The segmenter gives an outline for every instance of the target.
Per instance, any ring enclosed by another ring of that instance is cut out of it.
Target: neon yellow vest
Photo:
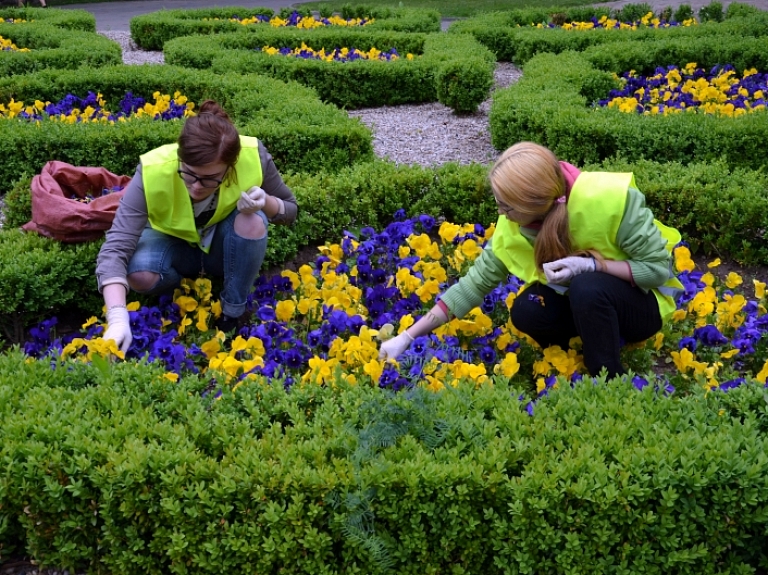
[[[568,200],[567,207],[573,251],[595,249],[607,259],[623,261],[629,258],[615,241],[623,218],[628,188],[636,187],[633,173],[581,172],[574,184]],[[501,215],[498,220],[492,242],[493,252],[505,265],[509,271],[527,283],[535,281],[547,282],[536,270],[533,245],[520,233],[518,224]],[[671,277],[662,287],[652,290],[657,299],[662,318],[666,319],[676,310],[673,293],[684,288],[675,277]],[[663,238],[667,240],[666,248],[670,252],[682,237],[677,230],[654,220]]]
[[[200,244],[200,240],[195,224],[191,198],[183,181],[177,172],[179,168],[178,144],[169,144],[155,149],[141,156],[144,192],[146,197],[149,222],[152,228],[163,233],[188,241],[206,251]],[[253,186],[261,186],[263,178],[257,138],[240,135],[241,149],[236,165],[238,183],[219,187],[217,208],[208,225],[212,225],[225,219],[235,208],[241,192]]]

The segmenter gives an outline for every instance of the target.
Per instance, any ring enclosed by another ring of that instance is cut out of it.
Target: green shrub
[[[713,18],[708,22],[696,26],[664,28],[639,28],[635,30],[625,30],[615,29],[584,32],[532,27],[531,24],[547,23],[553,18],[545,9],[525,10],[491,13],[452,23],[449,33],[470,33],[494,53],[498,61],[507,61],[523,64],[538,54],[585,50],[589,47],[623,41],[646,41],[652,44],[669,40],[700,39],[722,36],[726,42],[734,38],[765,37],[768,30],[768,12],[735,8],[727,14],[728,19],[721,23]],[[564,9],[560,16],[563,22],[587,20],[592,17],[598,18],[611,12],[606,8],[574,9]],[[693,16],[690,6],[681,5],[675,13],[676,21],[681,22]],[[713,3],[708,10],[717,11],[717,3]],[[647,13],[646,7],[636,12]],[[627,5],[626,10],[634,5]],[[609,14],[617,17],[621,15]]]
[[[487,96],[493,81],[493,55],[469,36],[437,34],[428,35],[343,29],[307,30],[265,28],[249,33],[224,34],[207,37],[187,37],[169,41],[164,50],[166,62],[180,66],[233,72],[265,74],[282,80],[293,80],[315,89],[323,101],[347,108],[355,108],[439,100],[459,112],[474,111]],[[316,51],[323,49],[329,52],[339,47],[354,47],[365,52],[373,48],[381,50],[397,49],[401,57],[395,61],[382,62],[376,61],[332,62],[265,54],[261,50],[263,46],[296,48],[305,43]],[[406,60],[406,53],[416,54],[413,60]]]
[[[26,327],[66,307],[73,307],[86,310],[95,308],[98,294],[93,269],[98,245],[82,244],[67,246],[34,234],[27,234],[15,229],[0,229],[0,259],[3,263],[0,275],[0,324],[8,341],[16,343],[24,340]]]
[[[336,169],[373,157],[370,130],[338,109],[319,102],[313,92],[297,84],[288,84],[268,78],[233,74],[220,75],[165,66],[141,66],[118,66],[76,71],[45,71],[35,75],[0,78],[0,102],[45,100],[57,102],[69,93],[85,96],[88,91],[101,92],[110,109],[116,109],[118,101],[129,91],[150,100],[155,91],[172,94],[177,90],[198,104],[208,98],[216,99],[230,114],[242,134],[257,136],[264,142],[281,171]],[[20,121],[4,121],[0,126],[0,191],[6,191],[21,173],[36,174],[51,158],[77,165],[102,166],[117,174],[132,174],[142,154],[156,147],[177,140],[182,121],[157,121],[140,119],[114,125],[94,123],[72,125],[59,122],[48,122],[43,131],[36,125]]]
[[[713,0],[709,5],[702,7],[699,11],[699,19],[703,22],[711,21],[716,22],[723,22],[725,15],[723,11],[723,7],[721,3]]]
[[[131,18],[130,26],[132,38],[137,45],[146,50],[162,50],[167,41],[185,36],[230,33],[247,33],[254,32],[260,35],[266,29],[272,28],[267,24],[251,25],[246,26],[229,20],[233,18],[246,19],[256,15],[273,16],[274,12],[268,8],[230,8],[164,10]],[[363,28],[373,33],[386,31],[427,33],[440,31],[440,13],[434,10],[428,10],[381,7],[358,7],[353,11],[357,14],[362,9],[362,16],[349,15],[346,11],[341,15],[345,18],[372,17],[377,20]],[[287,18],[294,8],[284,8],[281,12],[281,17]],[[320,32],[339,27],[331,27],[314,30],[304,30],[304,32]]]
[[[517,398],[520,392],[503,381],[478,387],[461,382],[436,394],[419,388],[396,396],[366,384],[283,388],[250,381],[218,400],[199,397],[206,381],[190,377],[173,385],[151,364],[51,365],[50,361],[28,361],[18,352],[0,356],[0,457],[6,471],[0,480],[0,544],[19,548],[45,566],[126,574],[268,572],[299,574],[365,573],[599,573],[713,573],[713,564],[728,573],[751,573],[767,560],[763,539],[767,522],[765,389],[751,384],[726,393],[697,391],[688,397],[664,397],[649,387],[640,393],[627,382],[565,384],[537,403],[531,418]]]
[[[0,8],[0,20],[12,19],[19,20],[25,20],[24,26],[35,26],[40,25],[44,28],[55,26],[59,28],[88,32],[96,32],[96,22],[93,14],[83,9],[69,9],[65,10],[52,8],[44,9],[25,6],[21,8],[16,7],[10,8]],[[7,30],[7,26],[2,29]]]
[[[504,149],[521,140],[535,141],[551,148],[558,156],[578,164],[599,161],[617,154],[629,161],[643,159],[678,162],[708,162],[721,159],[729,166],[757,169],[768,165],[760,143],[768,137],[768,114],[756,113],[730,118],[704,114],[641,115],[624,113],[618,110],[591,106],[597,99],[607,97],[611,74],[634,70],[639,74],[653,73],[657,66],[677,65],[683,67],[691,61],[706,69],[720,63],[733,63],[739,75],[746,68],[755,67],[759,70],[768,68],[768,38],[746,38],[740,40],[719,36],[707,39],[648,42],[625,42],[592,47],[582,53],[544,54],[535,57],[525,66],[523,78],[510,88],[496,92],[490,114],[490,121],[493,145],[498,149]]]
[[[0,77],[19,74],[26,74],[49,68],[62,69],[73,69],[83,67],[98,67],[121,64],[122,58],[120,46],[115,42],[95,33],[64,29],[46,24],[0,24],[0,36],[11,41],[20,48],[29,48],[30,52],[14,51],[0,51]]]

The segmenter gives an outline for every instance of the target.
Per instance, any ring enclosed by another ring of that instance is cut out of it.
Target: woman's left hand
[[[248,191],[241,192],[241,196],[236,205],[240,213],[247,214],[252,214],[262,210],[266,203],[266,192],[261,188],[257,186],[253,186]]]
[[[560,284],[567,283],[576,275],[587,272],[592,272],[596,271],[596,263],[594,258],[588,257],[571,256],[543,264],[543,269],[548,283],[555,284]]]

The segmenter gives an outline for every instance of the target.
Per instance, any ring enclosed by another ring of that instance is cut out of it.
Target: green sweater
[[[617,235],[617,243],[627,255],[634,283],[644,291],[661,286],[670,278],[671,253],[666,248],[666,242],[653,222],[654,218],[652,212],[645,206],[645,197],[639,190],[629,187],[625,211]],[[492,251],[492,238],[466,275],[461,278],[458,283],[450,287],[441,297],[453,315],[461,319],[472,309],[482,304],[483,298],[509,276],[509,271]],[[538,231],[527,228],[520,227],[521,232],[532,244]]]

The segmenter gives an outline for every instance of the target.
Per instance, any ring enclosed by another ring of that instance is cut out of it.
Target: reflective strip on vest
[[[628,188],[637,186],[632,173],[581,172],[573,185],[567,204],[568,216],[574,251],[594,249],[607,259],[622,261],[629,258],[615,241],[623,218]],[[511,221],[504,215],[499,216],[492,241],[493,252],[504,264],[510,273],[518,277],[527,284],[536,281],[546,284],[546,278],[536,270],[533,245],[523,236],[517,223]],[[670,267],[670,279],[662,286],[653,290],[663,319],[669,317],[676,309],[674,298],[684,288],[673,274]],[[682,237],[677,230],[653,220],[663,238],[667,240],[666,248],[670,252]],[[565,293],[562,287],[552,285],[558,293]]]
[[[149,222],[152,228],[165,234],[185,240],[206,252],[210,249],[200,246],[200,238],[195,225],[191,198],[185,184],[177,172],[180,162],[178,158],[178,144],[169,144],[151,151],[141,156],[143,183],[147,206]],[[257,138],[246,136],[240,136],[241,150],[235,167],[237,175],[237,183],[219,187],[217,209],[207,226],[215,224],[226,218],[235,208],[241,192],[255,186],[261,186],[263,179]]]

